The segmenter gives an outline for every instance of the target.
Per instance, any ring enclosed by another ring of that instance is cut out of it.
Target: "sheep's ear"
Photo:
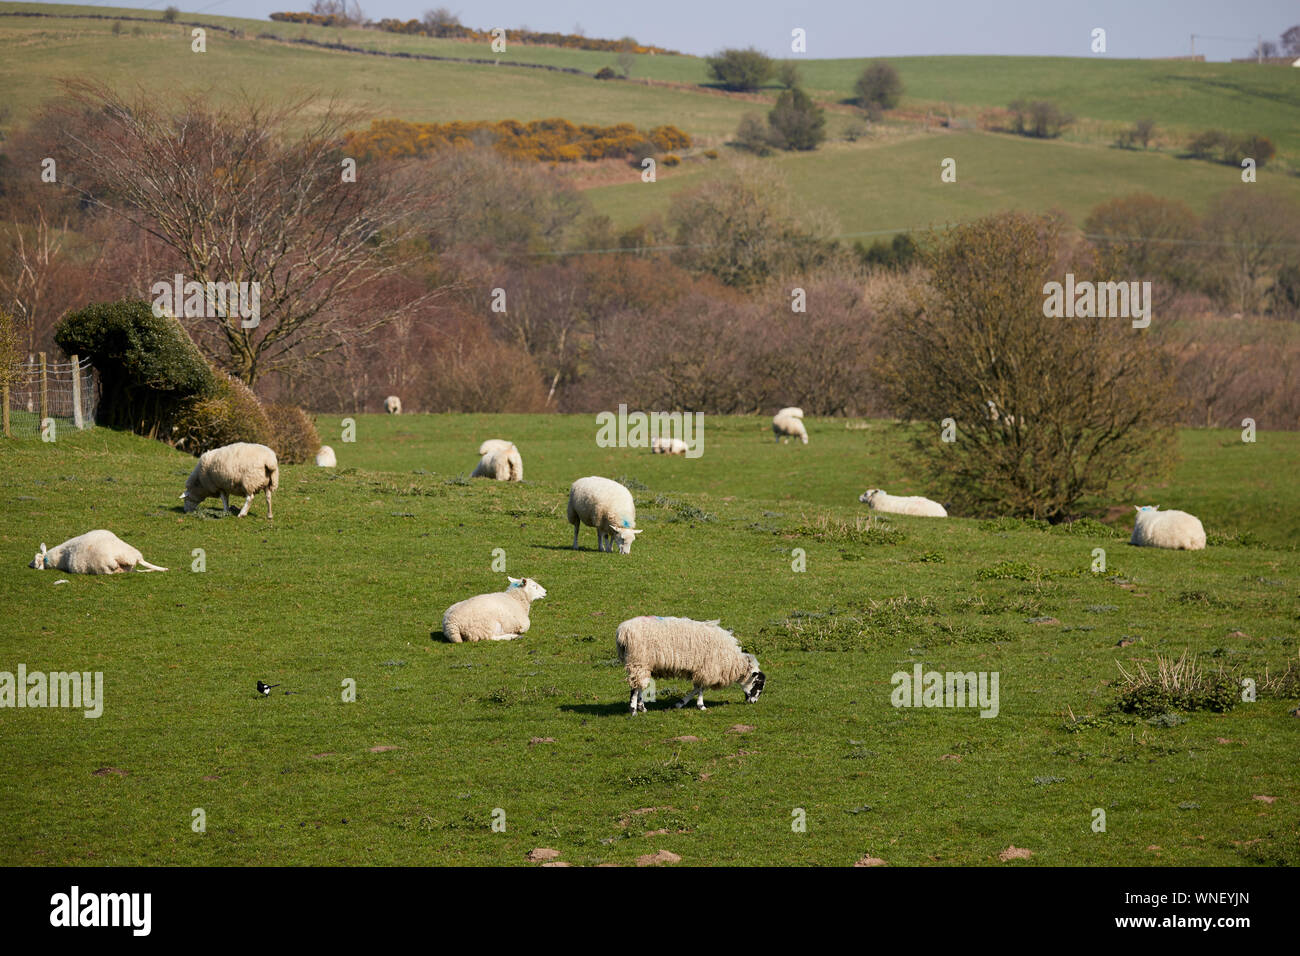
[[[508,582],[512,585],[518,585],[522,584],[525,579],[519,579],[508,576]]]
[[[639,534],[646,529],[627,529],[630,533],[634,535]]]
[[[44,555],[47,551],[47,546],[43,541],[40,546],[40,553]]]

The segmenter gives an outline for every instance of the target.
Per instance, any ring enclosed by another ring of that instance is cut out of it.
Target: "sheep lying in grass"
[[[483,442],[479,449],[480,459],[470,477],[486,477],[501,481],[522,481],[522,458],[515,445],[507,440],[490,439]]]
[[[445,639],[451,642],[516,639],[530,629],[530,604],[546,596],[546,590],[534,580],[508,578],[509,584],[504,591],[478,595],[452,605],[445,612],[442,623],[442,629]]]
[[[1206,548],[1206,536],[1201,520],[1190,514],[1179,510],[1160,511],[1157,506],[1141,506],[1136,509],[1134,530],[1130,541],[1131,545],[1187,550],[1200,550]]]
[[[567,519],[574,527],[573,549],[577,549],[580,526],[584,524],[597,530],[599,550],[613,552],[615,539],[620,554],[628,554],[636,535],[644,529],[635,529],[635,508],[631,492],[619,483],[602,477],[591,476],[575,480],[571,486],[567,509]]]
[[[402,408],[402,404],[400,398],[394,395],[391,395],[386,398],[384,403],[385,411],[389,414],[401,414]]]
[[[915,516],[946,517],[947,513],[943,505],[921,496],[894,496],[878,489],[871,489],[861,495],[859,501],[865,503],[874,510],[880,512]]]
[[[109,574],[137,570],[144,572],[169,570],[146,562],[140,552],[109,531],[100,529],[88,532],[64,542],[49,551],[43,542],[29,567],[41,570],[53,568],[69,573],[90,574]]]
[[[245,495],[244,503],[238,514],[242,517],[247,515],[253,495],[265,491],[268,521],[272,518],[272,492],[278,488],[279,475],[278,462],[275,452],[265,445],[239,442],[203,453],[188,479],[182,497],[185,513],[193,512],[205,498],[220,496],[224,512],[229,513],[229,494]]]
[[[655,436],[651,442],[651,449],[653,454],[670,454],[675,455],[680,454],[684,455],[688,449],[687,443],[683,439],[677,438]]]
[[[676,706],[683,707],[694,697],[700,710],[706,709],[702,694],[703,689],[739,684],[745,695],[746,704],[756,702],[767,680],[754,656],[743,652],[732,632],[723,629],[718,621],[701,622],[685,618],[641,616],[624,621],[618,627],[616,641],[618,658],[625,666],[631,693],[629,705],[632,716],[645,711],[644,691],[652,678],[686,677],[693,681],[693,689]]]
[[[795,407],[786,407],[777,412],[772,421],[772,427],[776,441],[780,442],[783,437],[799,437],[804,444],[808,444],[808,436],[802,421],[803,413],[801,408]]]
[[[318,467],[337,467],[337,461],[335,453],[331,446],[323,445],[317,452],[315,458],[315,462]]]

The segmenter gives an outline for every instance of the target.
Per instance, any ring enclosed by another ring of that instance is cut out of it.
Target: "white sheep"
[[[874,510],[884,513],[933,517],[946,517],[947,513],[942,504],[920,496],[894,496],[878,489],[871,489],[861,495],[859,501],[865,503]]]
[[[479,447],[480,460],[470,477],[488,477],[497,480],[522,481],[522,458],[516,446],[508,440],[490,439],[483,442]]]
[[[337,461],[335,453],[331,446],[323,445],[317,452],[315,458],[315,462],[318,467],[337,467]]]
[[[616,641],[618,657],[625,667],[631,691],[629,706],[632,716],[645,711],[644,692],[651,679],[685,677],[692,680],[694,689],[675,705],[682,708],[694,697],[700,710],[704,710],[703,689],[739,684],[745,695],[746,704],[757,702],[766,680],[754,655],[744,653],[732,632],[722,628],[719,621],[701,622],[685,618],[642,616],[623,621],[618,627]]]
[[[396,415],[401,414],[402,408],[402,404],[400,398],[394,395],[390,395],[385,400],[384,405],[386,413]]]
[[[802,421],[803,413],[802,409],[797,407],[786,407],[777,412],[772,421],[772,427],[776,442],[780,442],[783,437],[799,437],[804,444],[808,444],[808,436]]]
[[[1203,550],[1206,546],[1206,535],[1201,521],[1191,514],[1178,510],[1160,511],[1157,506],[1141,506],[1136,508],[1134,531],[1130,541],[1131,545],[1187,550]]]
[[[573,548],[577,550],[580,527],[583,523],[597,530],[599,550],[612,552],[616,538],[619,554],[628,554],[636,535],[643,529],[635,529],[635,508],[631,492],[619,483],[602,477],[590,476],[575,480],[571,486],[567,509],[568,522],[574,526]]]
[[[50,550],[43,542],[29,567],[41,570],[53,568],[69,573],[92,574],[109,574],[135,570],[145,572],[169,570],[146,562],[140,552],[109,531],[100,529],[91,531],[66,541]]]
[[[224,512],[230,512],[229,495],[234,494],[246,496],[238,517],[247,516],[253,495],[265,491],[268,521],[272,518],[272,492],[278,488],[279,477],[278,460],[272,448],[259,444],[239,442],[208,451],[200,456],[186,483],[186,489],[181,496],[186,514],[193,512],[205,498],[220,496]]]
[[[530,624],[529,614],[531,603],[546,596],[546,590],[535,581],[527,578],[517,579],[508,577],[509,585],[504,591],[478,595],[452,605],[444,613],[442,624],[444,638],[451,642],[516,639],[529,630]]]
[[[683,439],[677,438],[655,436],[651,442],[651,449],[653,454],[668,454],[675,455],[680,454],[684,455],[688,449],[687,443]]]

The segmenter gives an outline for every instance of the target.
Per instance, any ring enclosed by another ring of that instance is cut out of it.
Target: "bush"
[[[742,119],[735,135],[736,145],[759,156],[768,156],[772,151],[773,144],[771,131],[760,115],[756,114],[746,114]]]
[[[826,138],[824,111],[802,90],[796,87],[780,94],[774,107],[768,117],[774,143],[784,149],[805,151],[815,149]]]
[[[162,20],[165,22],[175,22],[177,19],[180,11],[175,5],[170,5],[165,8],[162,14]]]
[[[210,450],[235,442],[250,442],[271,446],[273,439],[273,430],[266,414],[253,392],[240,380],[224,373],[216,373],[216,383],[212,394],[187,400],[177,413],[172,430],[173,444],[196,456]]]
[[[1263,168],[1276,154],[1276,149],[1269,138],[1258,134],[1251,134],[1229,140],[1223,148],[1223,162],[1239,167],[1244,159],[1253,158],[1258,168]]]
[[[0,386],[7,385],[11,386],[16,383],[22,359],[22,340],[17,321],[9,312],[0,307]]]
[[[271,430],[270,447],[275,451],[280,462],[284,464],[300,464],[310,461],[321,446],[319,435],[310,417],[301,409],[295,406],[282,404],[267,404],[263,409]]]
[[[207,363],[176,318],[155,316],[149,303],[139,300],[125,300],[114,303],[99,303],[69,314],[56,328],[53,339],[66,354],[88,357],[99,373],[101,383],[99,422],[110,427],[129,429],[152,436],[166,433],[183,400],[212,395],[216,382]]]
[[[595,75],[596,80],[608,80],[618,78],[618,74],[610,66],[605,66],[599,69]]]
[[[679,165],[681,161],[680,157],[675,154],[670,153],[665,155],[664,155],[660,161],[663,166],[675,166]]]
[[[800,85],[800,76],[799,71],[795,63],[787,60],[780,63],[776,70],[776,77],[778,82],[786,89],[793,89]]]
[[[1085,495],[1109,496],[1139,480],[1153,482],[1171,463],[1175,447],[1176,385],[1168,360],[1150,336],[1132,328],[1130,319],[1114,317],[1047,318],[1044,314],[1044,284],[1081,271],[1056,219],[1007,212],[955,228],[924,254],[926,274],[915,276],[895,306],[899,317],[889,325],[878,352],[880,388],[901,417],[924,425],[911,431],[914,450],[941,493],[962,513],[1010,515],[1059,520]],[[938,424],[951,416],[959,428],[954,442],[936,441]],[[990,420],[987,401],[1015,419],[1015,425]]]
[[[911,265],[918,255],[918,246],[908,233],[899,233],[888,243],[878,239],[868,248],[860,240],[855,247],[860,261],[865,265],[882,267],[894,271],[904,271]]]
[[[1118,138],[1117,145],[1126,148],[1135,148],[1140,147],[1145,150],[1154,136],[1156,126],[1155,121],[1148,118],[1137,120],[1134,126],[1122,132]]]
[[[1207,130],[1196,135],[1188,144],[1188,150],[1191,155],[1197,158],[1208,159],[1214,158],[1220,154],[1227,140],[1227,135],[1221,131],[1213,130]]]
[[[1021,99],[1010,104],[1009,108],[1013,114],[1013,131],[1018,134],[1038,138],[1056,138],[1073,123],[1074,118],[1049,101],[1035,101],[1027,103]]]
[[[864,108],[874,107],[880,110],[891,109],[897,106],[903,90],[901,78],[895,68],[885,61],[875,61],[866,67],[855,83],[854,89],[857,103]]]
[[[725,89],[736,91],[754,91],[761,87],[771,76],[774,70],[774,63],[772,59],[753,47],[745,49],[728,49],[706,59],[710,73]]]

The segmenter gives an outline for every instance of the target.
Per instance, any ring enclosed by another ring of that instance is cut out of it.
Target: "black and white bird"
[[[272,688],[280,686],[279,684],[270,685],[258,679],[257,684],[257,691],[263,696],[269,696]]]

